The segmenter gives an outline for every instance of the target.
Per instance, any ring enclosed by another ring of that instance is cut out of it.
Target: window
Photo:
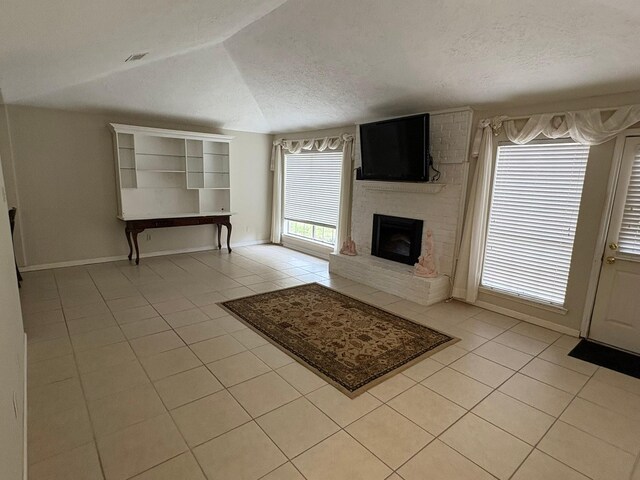
[[[559,305],[564,303],[589,147],[567,141],[498,146],[484,262],[481,285],[487,288],[545,303]]]
[[[339,212],[342,152],[332,152],[293,153],[285,155],[284,188],[284,206],[285,234],[329,245],[335,245]]]
[[[329,245],[335,245],[336,239],[336,228],[332,227],[320,226],[307,223],[286,220],[285,232],[290,235],[306,239],[315,241]]]
[[[619,249],[620,253],[628,255],[640,255],[640,150],[635,153],[628,185],[622,219],[618,239]]]

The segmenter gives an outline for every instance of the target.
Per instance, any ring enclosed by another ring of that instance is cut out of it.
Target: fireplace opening
[[[412,265],[417,261],[421,251],[423,221],[414,219],[374,214],[373,221],[373,231],[371,251],[372,255],[402,263]]]

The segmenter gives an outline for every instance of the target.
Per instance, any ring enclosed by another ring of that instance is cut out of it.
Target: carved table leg
[[[232,251],[230,244],[230,240],[232,229],[231,223],[226,223],[227,231],[227,244],[228,252],[231,253]]]
[[[129,251],[128,258],[130,262],[132,258],[133,249],[132,246],[131,236],[131,232],[128,226],[125,229],[125,234],[128,244],[129,247]]]
[[[138,238],[137,240],[138,234],[143,231],[139,229],[136,229],[132,231],[133,241],[135,247],[136,255],[136,265],[140,264],[139,263],[140,255],[139,257],[139,253]]]
[[[221,241],[221,237],[222,225],[218,223],[217,225],[216,223],[217,233],[218,249],[221,250],[222,246]]]

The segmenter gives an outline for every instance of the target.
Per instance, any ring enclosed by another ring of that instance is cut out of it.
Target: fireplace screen
[[[417,261],[421,251],[423,221],[414,219],[374,214],[373,223],[373,231],[371,251],[372,255],[406,264],[412,265]]]

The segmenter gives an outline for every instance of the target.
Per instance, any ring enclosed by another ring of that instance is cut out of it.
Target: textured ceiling
[[[268,132],[270,128],[242,77],[224,47],[219,44],[144,65],[28,100],[27,104],[45,107],[87,111],[127,113],[183,119],[200,124],[212,124],[229,129],[258,132]]]
[[[0,84],[5,102],[77,110],[127,112],[154,115],[248,131],[279,132],[320,128],[433,109],[469,105],[477,107],[545,102],[628,91],[640,90],[640,1],[553,0],[485,1],[467,0],[249,0],[182,1],[158,0],[123,1],[73,0],[58,2],[8,0],[0,17]],[[129,53],[150,51],[149,56],[137,64],[122,63]]]
[[[183,52],[187,49],[222,41],[283,3],[284,0],[69,0],[60,1],[42,0],[3,0],[0,17],[0,87],[7,103],[79,84],[99,77]],[[123,63],[130,54],[149,51],[149,55],[139,63]]]

